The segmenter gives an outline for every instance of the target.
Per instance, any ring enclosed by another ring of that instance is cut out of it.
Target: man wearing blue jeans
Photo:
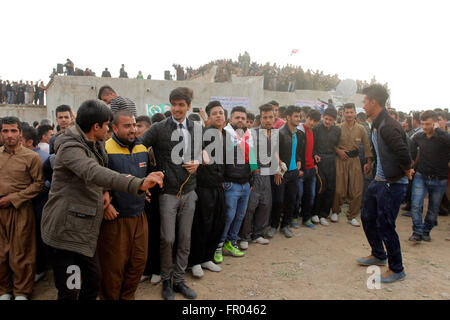
[[[372,142],[377,162],[375,179],[371,182],[365,195],[361,216],[364,231],[372,250],[370,256],[357,259],[358,263],[363,266],[378,265],[386,265],[386,257],[389,262],[389,269],[381,275],[381,283],[389,283],[403,279],[406,275],[403,267],[400,243],[395,223],[400,207],[401,202],[406,192],[409,177],[411,181],[414,171],[411,167],[412,162],[408,148],[406,136],[400,124],[389,115],[385,107],[389,95],[386,89],[382,85],[374,84],[364,89],[364,108],[367,115],[373,119],[372,136]]]
[[[226,131],[226,160],[224,181],[225,201],[226,205],[225,218],[225,227],[220,240],[215,256],[216,261],[222,259],[222,254],[238,257],[244,256],[244,252],[240,251],[237,245],[237,237],[246,213],[250,192],[250,186],[249,182],[252,171],[257,169],[256,162],[253,152],[253,144],[250,132],[246,127],[247,114],[245,108],[241,106],[237,106],[232,109],[231,114],[230,124],[223,129]]]
[[[447,180],[450,145],[450,137],[448,133],[442,130],[437,127],[437,114],[433,111],[429,110],[421,114],[421,124],[423,131],[418,133],[413,136],[412,141],[413,158],[416,159],[415,154],[419,154],[417,167],[416,168],[417,172],[414,178],[412,186],[411,212],[413,223],[413,233],[409,240],[414,242],[427,241],[431,241],[430,233],[436,223],[439,211],[439,207],[447,187]],[[424,198],[429,192],[429,200],[427,213],[424,222],[422,216]]]

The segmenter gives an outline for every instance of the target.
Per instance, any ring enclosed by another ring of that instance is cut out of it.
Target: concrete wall
[[[222,83],[206,82],[205,78],[189,81],[177,81],[107,78],[103,78],[79,76],[56,76],[49,84],[47,90],[47,117],[55,121],[54,109],[61,104],[68,104],[76,111],[83,101],[97,98],[98,91],[102,85],[111,85],[119,95],[132,99],[136,104],[139,115],[145,114],[145,105],[150,104],[162,104],[167,103],[170,92],[177,87],[184,86],[192,88],[194,93],[193,107],[204,107],[210,100],[210,96],[245,97],[249,98],[250,111],[256,112],[259,105],[271,100],[277,100],[281,105],[294,104],[299,100],[308,100],[315,101],[319,98],[326,100],[334,97],[328,92],[304,90],[292,92],[280,92],[263,90],[263,77],[233,77],[233,82]],[[349,101],[354,101],[357,107],[362,107],[362,95],[356,95]]]
[[[42,119],[47,118],[47,110],[46,106],[24,105],[16,105],[0,104],[0,117],[13,116],[18,117],[22,121],[29,122],[27,123],[31,124],[35,121],[39,121]]]

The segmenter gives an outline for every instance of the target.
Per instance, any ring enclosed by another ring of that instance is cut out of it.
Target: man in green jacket
[[[163,181],[163,172],[153,172],[144,179],[118,173],[107,168],[108,159],[102,142],[108,129],[108,124],[112,119],[112,114],[110,110],[103,102],[96,100],[88,100],[81,105],[77,114],[75,127],[66,129],[65,133],[57,138],[55,145],[56,155],[52,183],[48,201],[44,208],[41,228],[43,241],[50,247],[52,265],[54,273],[55,285],[58,291],[58,299],[71,300],[96,300],[100,285],[101,273],[96,249],[99,232],[105,210],[109,205],[109,197],[104,195],[104,191],[111,189],[138,195],[157,184],[162,187]]]

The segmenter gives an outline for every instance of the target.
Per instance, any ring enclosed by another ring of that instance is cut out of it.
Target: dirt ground
[[[353,227],[346,222],[345,215],[341,214],[339,222],[326,227],[320,225],[314,230],[303,227],[292,229],[295,236],[289,240],[278,232],[268,245],[250,244],[245,256],[241,258],[225,256],[221,273],[215,273],[205,270],[205,276],[201,279],[195,279],[189,270],[186,276],[186,283],[194,289],[201,300],[245,300],[260,299],[264,300],[323,299],[349,299],[390,300],[417,299],[450,300],[450,217],[439,217],[439,225],[431,232],[432,242],[428,243],[413,244],[407,240],[411,234],[411,218],[400,216],[397,220],[397,230],[400,236],[404,265],[407,276],[404,281],[388,284],[382,284],[380,290],[367,288],[368,269],[357,265],[354,259],[371,254],[365,236],[362,227]],[[52,275],[49,276],[36,285],[32,299],[56,299],[56,293]],[[137,299],[148,300],[161,299],[161,284],[153,285],[147,281],[139,285],[136,296]],[[184,299],[181,295],[176,294],[175,299]],[[380,271],[384,272],[385,266]]]

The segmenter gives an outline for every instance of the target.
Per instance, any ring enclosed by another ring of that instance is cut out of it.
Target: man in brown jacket
[[[0,300],[11,300],[14,294],[16,300],[26,300],[31,293],[34,284],[36,247],[35,236],[35,219],[31,199],[38,195],[44,185],[40,155],[22,146],[21,141],[22,130],[20,120],[15,117],[4,117],[0,123],[1,135],[5,145],[0,148],[0,270]],[[15,275],[14,282],[11,281],[13,273]]]
[[[49,195],[49,199],[44,209],[41,228],[43,241],[50,246],[55,282],[58,292],[58,299],[78,300],[95,300],[99,291],[101,274],[96,248],[99,233],[104,214],[104,208],[109,207],[109,196],[104,196],[104,191],[111,189],[136,195],[142,194],[145,190],[158,184],[162,187],[163,181],[163,172],[154,172],[148,175],[145,179],[118,173],[107,168],[108,159],[102,142],[108,129],[108,124],[112,119],[112,114],[110,110],[103,102],[96,100],[88,100],[81,105],[77,114],[75,127],[66,129],[65,133],[56,139],[55,146],[57,151],[55,160],[52,183]]]

